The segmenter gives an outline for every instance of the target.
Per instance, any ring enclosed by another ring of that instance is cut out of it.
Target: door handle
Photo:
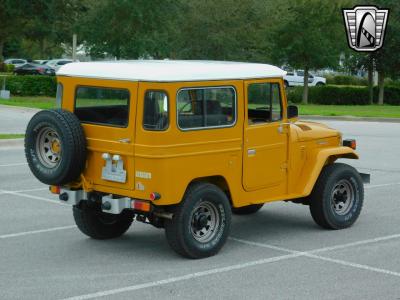
[[[256,153],[256,149],[248,149],[247,153],[248,151],[248,156],[254,156]]]
[[[291,126],[290,125],[293,123],[287,122],[283,123],[281,123],[278,128],[279,129],[277,129],[280,134],[286,133],[285,132],[284,127],[282,126],[287,125]]]

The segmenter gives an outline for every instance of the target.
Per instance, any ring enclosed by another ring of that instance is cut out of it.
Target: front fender
[[[303,184],[303,188],[299,189],[303,191],[300,193],[304,196],[310,195],[315,184],[323,167],[327,164],[331,164],[339,158],[359,159],[358,155],[352,148],[341,146],[343,147],[326,148],[320,149],[316,149],[310,154],[311,158],[308,162],[308,168],[306,168],[306,172],[303,172],[304,176],[301,178],[305,178],[305,184]]]

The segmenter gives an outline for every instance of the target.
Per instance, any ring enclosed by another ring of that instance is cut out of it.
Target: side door
[[[266,189],[271,190],[271,196],[285,194],[287,189],[288,131],[284,123],[284,118],[285,114],[283,102],[284,99],[281,79],[271,79],[269,80],[257,80],[245,81],[245,113],[244,136],[243,167],[243,186],[246,191],[252,191]]]

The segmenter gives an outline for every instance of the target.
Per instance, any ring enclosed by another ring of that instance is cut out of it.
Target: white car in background
[[[284,77],[284,81],[285,87],[299,86],[303,86],[304,84],[304,71],[302,70],[295,70],[291,71],[287,71],[286,77],[285,75]],[[309,86],[321,86],[326,84],[326,78],[322,77],[312,75],[314,74],[309,73],[309,75],[308,82]]]
[[[15,67],[16,68],[21,66],[29,62],[25,59],[9,58],[11,59],[6,59],[4,62],[5,64],[14,65]]]
[[[53,59],[55,60],[50,60],[45,64],[47,65],[56,71],[58,71],[61,67],[61,66],[74,62],[73,60],[69,59]]]

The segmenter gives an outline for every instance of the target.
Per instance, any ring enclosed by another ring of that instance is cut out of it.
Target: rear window
[[[78,87],[76,91],[75,108],[75,113],[82,122],[115,126],[122,127],[127,127],[129,115],[129,91],[125,89],[106,88],[96,87],[86,87]]]
[[[201,88],[183,89],[178,92],[177,100],[178,122],[179,128],[184,129],[200,129],[205,128],[228,127],[233,125],[236,120],[236,90],[232,87],[210,87],[208,88]]]

